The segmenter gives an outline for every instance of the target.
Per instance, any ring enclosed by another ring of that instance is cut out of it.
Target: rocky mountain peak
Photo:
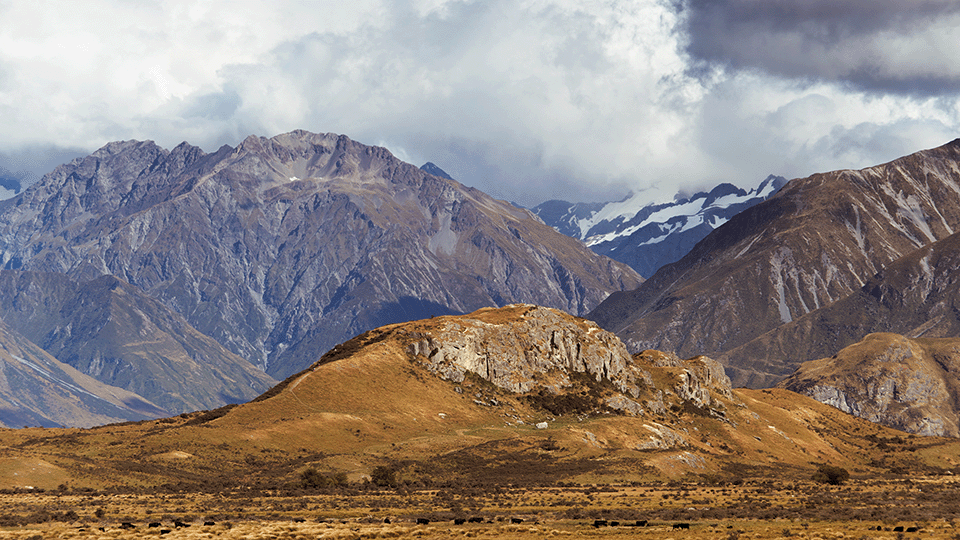
[[[111,273],[164,303],[201,332],[280,379],[303,368],[335,344],[371,328],[400,321],[467,311],[524,301],[584,314],[612,292],[634,287],[642,280],[635,272],[546,227],[530,213],[398,160],[384,148],[364,145],[341,135],[297,131],[269,138],[249,137],[235,149],[227,147],[209,155],[185,143],[168,153],[151,142],[129,141],[107,145],[96,154],[58,168],[21,196],[0,207],[0,260],[6,268],[65,273],[83,282]]]

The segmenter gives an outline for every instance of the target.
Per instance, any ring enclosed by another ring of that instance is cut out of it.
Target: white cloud
[[[351,2],[101,2],[0,3],[0,112],[7,128],[0,133],[0,149],[9,153],[36,146],[92,149],[114,139],[152,139],[170,148],[184,139],[210,151],[253,134],[268,136],[297,128],[343,133],[364,143],[385,145],[411,160],[433,161],[460,180],[502,198],[533,205],[547,198],[611,199],[633,190],[667,198],[681,188],[700,187],[724,180],[749,185],[770,174],[799,175],[832,168],[865,166],[950,140],[960,122],[953,94],[935,94],[927,84],[922,95],[851,88],[848,80],[807,79],[763,69],[778,47],[751,67],[693,63],[687,23],[699,14],[667,0],[593,1],[358,0]],[[908,78],[913,61],[923,53],[919,31],[911,31],[902,47],[881,28],[856,35],[901,50],[884,68]],[[955,37],[951,28],[931,29],[937,44]],[[849,55],[832,60],[839,67]]]

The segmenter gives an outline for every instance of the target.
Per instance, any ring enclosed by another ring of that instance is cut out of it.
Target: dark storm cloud
[[[790,78],[836,82],[849,85],[858,90],[929,96],[960,91],[960,57],[954,53],[960,37],[960,3],[950,0],[878,0],[864,1],[804,0],[689,0],[686,11],[689,36],[688,51],[693,57],[709,64],[718,64],[738,70],[758,70]]]

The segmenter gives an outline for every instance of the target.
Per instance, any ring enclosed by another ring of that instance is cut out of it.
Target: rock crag
[[[912,433],[934,436],[960,436],[960,410],[957,398],[960,393],[960,339],[952,338],[911,339],[893,333],[878,333],[869,335],[859,342],[845,348],[834,356],[804,363],[794,374],[780,383],[780,387],[803,394],[861,418]]]
[[[723,400],[734,400],[730,381],[719,363],[704,356],[683,360],[672,354],[650,351],[631,356],[618,338],[587,320],[570,316],[557,310],[530,305],[513,305],[500,309],[485,309],[463,316],[442,318],[429,326],[417,325],[406,334],[408,352],[414,360],[439,377],[454,382],[462,382],[470,373],[512,393],[546,392],[554,395],[561,394],[575,384],[576,374],[586,374],[593,382],[610,384],[616,392],[602,398],[607,408],[632,416],[662,413],[671,407],[680,411],[687,403],[707,414],[722,415]],[[683,437],[670,435],[663,444],[673,445]]]

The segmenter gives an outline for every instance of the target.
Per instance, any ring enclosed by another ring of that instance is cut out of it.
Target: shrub
[[[382,487],[396,487],[397,483],[396,478],[395,471],[389,467],[381,466],[376,466],[371,473],[371,481],[376,485]]]
[[[813,480],[821,483],[825,483],[833,485],[839,485],[848,480],[850,476],[848,471],[844,468],[825,464],[820,464],[817,471],[812,477]]]

